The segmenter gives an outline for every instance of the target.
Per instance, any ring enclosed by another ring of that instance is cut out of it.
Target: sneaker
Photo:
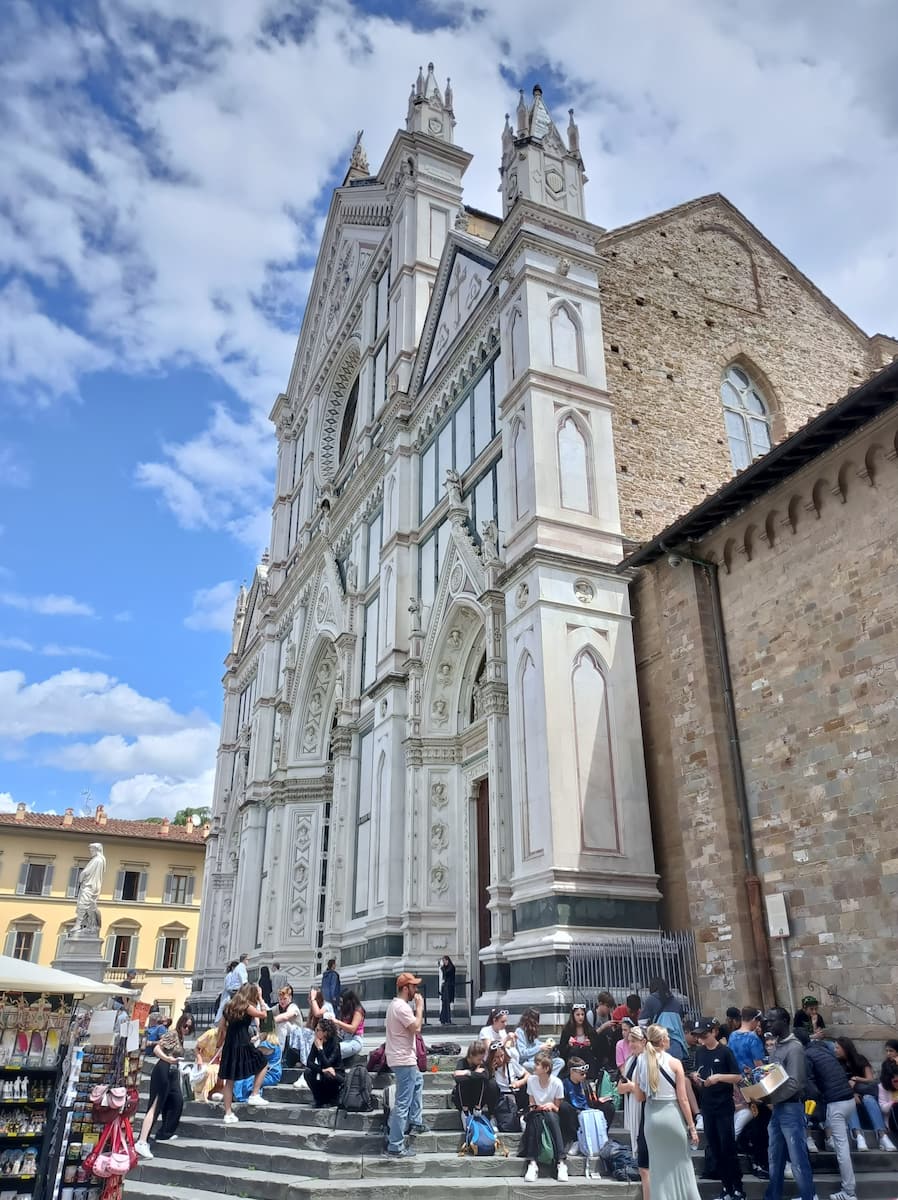
[[[856,1134],[856,1150],[860,1152],[868,1151],[869,1148],[865,1136],[861,1131]]]
[[[794,1173],[792,1168],[791,1163],[787,1162],[784,1166],[784,1178],[789,1179],[794,1179]]]
[[[529,1161],[525,1172],[524,1179],[525,1182],[536,1182],[538,1178],[538,1166],[535,1160]]]
[[[806,1139],[807,1148],[809,1153],[818,1153],[818,1147],[816,1142],[812,1136],[808,1135]]]
[[[246,1103],[250,1106],[254,1106],[267,1105],[271,1102],[259,1093],[249,1095]]]
[[[703,1119],[702,1115],[700,1113],[695,1120],[695,1127],[698,1132],[702,1132],[704,1128]]]
[[[307,1085],[303,1075],[301,1074],[294,1082],[292,1086],[296,1089],[300,1089],[307,1088]]]
[[[135,1152],[140,1158],[147,1159],[153,1159],[154,1156],[150,1149],[147,1141],[137,1140],[134,1145]]]
[[[854,1196],[842,1190],[830,1194],[830,1200],[857,1200]]]
[[[577,1140],[571,1140],[565,1147],[565,1157],[578,1153],[578,1144]]]
[[[557,1181],[562,1182],[567,1182],[569,1179],[568,1169],[566,1163],[562,1161],[558,1163],[556,1177]]]
[[[223,1123],[238,1123],[238,1117],[233,1112],[229,1112],[223,1116]]]
[[[767,1181],[771,1177],[768,1169],[760,1164],[753,1164],[749,1172],[756,1178]]]
[[[835,1146],[833,1140],[831,1136],[827,1136],[825,1139],[825,1149],[830,1152],[835,1152]]]
[[[896,1146],[889,1136],[885,1132],[879,1134],[879,1147],[881,1151],[896,1152]]]
[[[422,1135],[432,1133],[433,1131],[429,1126],[423,1123],[422,1123],[411,1126],[406,1133],[414,1135]]]
[[[405,1147],[398,1151],[392,1151],[388,1149],[383,1151],[382,1156],[391,1159],[404,1159],[416,1157],[416,1152],[413,1148]]]

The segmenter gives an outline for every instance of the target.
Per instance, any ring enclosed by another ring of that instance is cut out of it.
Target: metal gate
[[[699,1015],[696,982],[698,976],[694,937],[690,931],[661,931],[657,934],[605,935],[592,941],[575,943],[570,949],[567,966],[567,983],[574,1000],[583,1000],[592,1006],[599,991],[608,991],[619,1004],[632,992],[644,999],[648,994],[648,983],[655,975],[664,978],[674,993],[684,999],[684,1008],[689,1015]]]

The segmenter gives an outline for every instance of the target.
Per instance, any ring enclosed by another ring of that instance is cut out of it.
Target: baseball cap
[[[423,980],[409,972],[403,972],[398,977],[396,983],[397,989],[410,985],[420,985]]]
[[[620,1004],[612,1011],[612,1019],[615,1021],[620,1021],[630,1016],[630,1011],[625,1004]]]
[[[695,1020],[692,1025],[692,1032],[698,1035],[704,1034],[714,1030],[717,1026],[717,1022],[713,1018],[707,1017],[702,1017]]]
[[[819,1006],[819,1002],[817,998],[813,996],[809,995],[803,997],[801,1002],[803,1007],[811,1005]]]

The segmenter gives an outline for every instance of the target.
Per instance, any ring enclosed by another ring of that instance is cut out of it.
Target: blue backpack
[[[464,1125],[464,1139],[460,1150],[460,1154],[468,1154],[479,1157],[495,1156],[497,1139],[490,1120],[486,1115],[477,1110],[463,1115]]]

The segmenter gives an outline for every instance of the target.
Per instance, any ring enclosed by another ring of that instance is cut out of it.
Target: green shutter
[[[162,937],[157,937],[156,946],[155,969],[160,970],[162,969],[164,950],[165,939]]]
[[[46,896],[51,895],[54,870],[53,864],[48,864],[45,869],[44,880],[41,895]]]
[[[137,954],[138,939],[138,935],[132,934],[130,941],[130,946],[127,966],[130,968],[134,968]]]
[[[114,899],[119,901],[122,899],[125,875],[125,871],[122,869],[117,872],[114,894]]]
[[[112,965],[115,943],[115,934],[111,933],[107,936],[104,956],[108,966]]]
[[[194,877],[191,873],[187,878],[186,904],[190,905],[193,903],[194,885]]]
[[[16,894],[21,895],[25,894],[28,872],[28,863],[24,862],[20,869],[19,879],[16,888]]]
[[[163,902],[166,905],[171,905],[173,901],[174,881],[174,877],[172,873],[167,873],[165,879]]]
[[[78,879],[81,868],[76,865],[70,869],[66,895],[69,898],[73,898],[77,895],[78,885]]]
[[[42,937],[42,931],[39,930],[34,933],[31,952],[28,961],[35,963],[39,962]]]
[[[139,877],[138,894],[138,901],[142,903],[146,900],[147,882],[147,876],[146,872],[141,872]]]
[[[4,950],[4,954],[9,957],[12,957],[15,949],[16,933],[16,929],[10,929],[6,936]]]

